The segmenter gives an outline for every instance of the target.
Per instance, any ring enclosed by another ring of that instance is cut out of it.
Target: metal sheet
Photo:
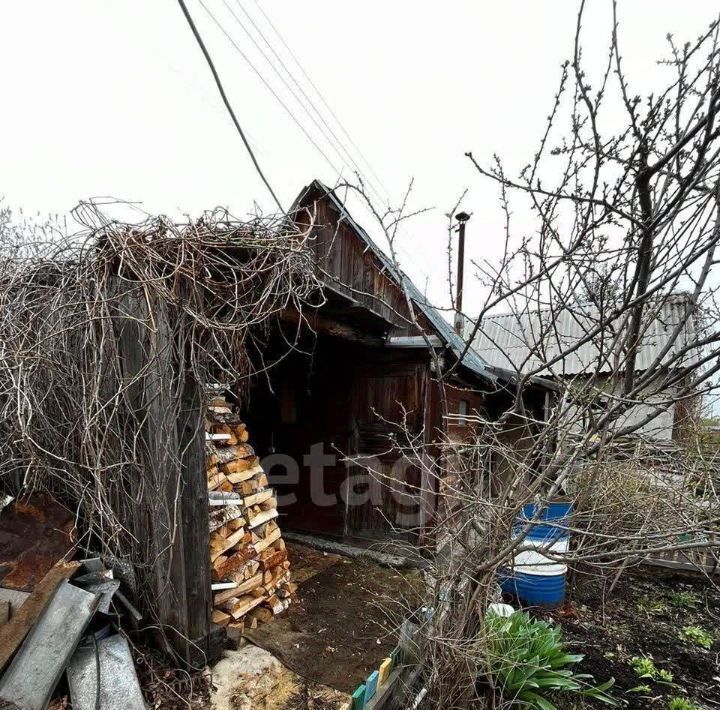
[[[25,499],[14,501],[0,512],[0,585],[7,588],[30,592],[58,561],[66,556],[73,546],[71,534],[74,524],[73,515],[58,504],[51,496],[38,494]]]
[[[97,595],[86,592],[63,580],[57,587],[52,597],[23,643],[8,669],[0,680],[0,699],[12,702],[27,710],[43,710],[67,664],[87,624],[95,612],[98,602]]]
[[[563,359],[543,374],[567,376],[593,372],[599,367],[599,372],[611,372],[614,366],[612,361],[602,361],[601,352],[607,356],[615,341],[615,333],[626,328],[620,318],[585,342],[581,342],[599,326],[601,314],[595,306],[588,304],[577,304],[554,310],[528,308],[525,312],[486,316],[473,343],[475,349],[489,365],[526,372],[541,367],[546,362],[564,353]],[[678,294],[667,298],[662,304],[647,308],[643,320],[643,332],[637,353],[636,370],[646,370],[667,349],[661,360],[668,363],[697,338],[695,318],[684,318],[688,297]],[[691,366],[700,354],[698,348],[691,348],[682,360],[682,366]],[[670,342],[673,329],[682,323],[683,327],[676,341]],[[681,366],[680,362],[674,362],[675,367]]]
[[[140,688],[129,646],[125,638],[117,634],[97,642],[97,652],[94,644],[84,645],[78,648],[72,658],[67,671],[73,710],[95,710],[98,698],[101,710],[145,710],[146,706]],[[98,667],[100,680],[98,697]]]
[[[84,575],[85,579],[77,580],[73,580],[77,585],[86,591],[100,595],[100,601],[97,610],[105,614],[110,614],[110,604],[115,594],[120,587],[120,580],[108,579],[97,575],[97,577],[88,579],[92,575]]]

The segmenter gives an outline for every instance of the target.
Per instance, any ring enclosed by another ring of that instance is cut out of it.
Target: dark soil
[[[614,696],[626,702],[628,708],[666,708],[671,697],[681,697],[703,708],[720,707],[720,590],[703,577],[691,578],[653,572],[628,572],[609,595],[610,579],[576,575],[569,597],[572,602],[556,612],[542,614],[562,624],[566,639],[574,652],[585,653],[585,658],[577,670],[593,674],[597,682],[603,682],[611,677],[615,678]],[[650,657],[657,669],[672,672],[672,684],[640,678],[631,665],[632,657]],[[709,633],[715,640],[709,651],[679,636],[686,626],[697,626]],[[648,685],[651,692],[627,692],[642,685]]]
[[[418,607],[419,572],[397,571],[380,566],[365,558],[349,559],[316,551],[304,546],[287,543],[294,578],[299,581],[298,596],[287,612],[254,630],[245,632],[245,636],[277,657],[286,667],[304,678],[350,694],[377,667],[395,645],[400,621]]]

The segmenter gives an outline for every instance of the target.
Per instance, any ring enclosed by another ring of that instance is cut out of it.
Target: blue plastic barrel
[[[526,539],[547,541],[570,538],[567,528],[572,507],[572,503],[547,503],[541,505],[538,513],[538,506],[534,504],[528,504],[524,505],[514,527],[514,532],[519,533],[533,520],[539,521],[532,523]]]
[[[516,597],[527,605],[549,608],[559,607],[563,602],[565,597],[566,577],[566,566],[562,565],[563,569],[556,574],[546,575],[540,575],[528,572],[520,572],[516,570],[502,581],[500,585],[503,591]]]
[[[565,597],[566,565],[558,562],[533,549],[518,553],[514,558],[512,568],[501,575],[500,583],[503,591],[514,595],[524,603],[535,606],[553,607],[561,605]],[[539,508],[536,504],[525,504],[514,527],[513,534],[518,536],[530,524],[530,528],[522,544],[526,547],[543,548],[556,553],[567,552],[569,541],[569,533],[567,527],[572,507],[572,503],[546,503]],[[530,522],[535,518],[540,522]]]

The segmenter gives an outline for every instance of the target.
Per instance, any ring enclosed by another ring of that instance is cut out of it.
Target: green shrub
[[[696,626],[687,626],[682,629],[680,636],[681,638],[703,648],[708,650],[712,647],[714,640],[711,634],[700,627]]]
[[[562,628],[532,618],[526,613],[517,612],[506,618],[491,614],[486,617],[489,671],[496,687],[506,699],[515,701],[519,706],[539,710],[556,710],[556,705],[546,696],[555,693],[570,693],[593,698],[611,705],[619,704],[606,692],[614,683],[613,679],[597,686],[590,685],[595,681],[591,675],[576,673],[569,668],[582,660],[584,655],[568,653],[562,640]]]
[[[674,677],[671,671],[657,668],[652,659],[645,656],[636,657],[631,657],[630,664],[637,675],[642,679],[648,679],[660,683],[669,685],[673,685]],[[626,692],[650,692],[650,687],[645,684],[631,689]]]

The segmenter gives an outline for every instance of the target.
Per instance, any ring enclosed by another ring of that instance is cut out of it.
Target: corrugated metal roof
[[[431,304],[427,300],[406,274],[399,270],[392,261],[357,222],[352,217],[345,206],[336,195],[334,191],[318,180],[314,180],[311,184],[303,190],[295,203],[294,208],[309,190],[314,187],[328,196],[341,216],[357,233],[391,276],[399,284],[404,284],[407,293],[423,314],[432,325],[437,334],[459,359],[462,355],[461,363],[475,373],[493,382],[498,380],[498,374],[492,372],[487,363],[471,348],[466,349],[465,341]]]
[[[549,309],[531,310],[515,314],[488,315],[482,322],[473,344],[478,352],[489,365],[527,372],[542,368],[542,375],[565,376],[596,372],[607,373],[616,369],[612,353],[618,350],[615,344],[627,331],[624,321],[619,319],[605,326],[598,334],[584,342],[571,352],[566,351],[582,341],[599,326],[600,320],[598,308],[590,304],[579,304],[554,311]],[[694,316],[686,320],[685,315],[688,296],[684,294],[674,294],[657,306],[647,307],[643,320],[643,332],[636,358],[636,370],[643,371],[651,367],[662,353],[661,363],[669,363],[686,346],[695,340],[696,326]],[[698,356],[695,351],[674,367],[687,366]],[[676,341],[670,345],[672,331],[681,323],[682,328]],[[567,353],[559,361],[547,367],[542,367],[563,353]],[[669,346],[667,353],[662,352]]]

